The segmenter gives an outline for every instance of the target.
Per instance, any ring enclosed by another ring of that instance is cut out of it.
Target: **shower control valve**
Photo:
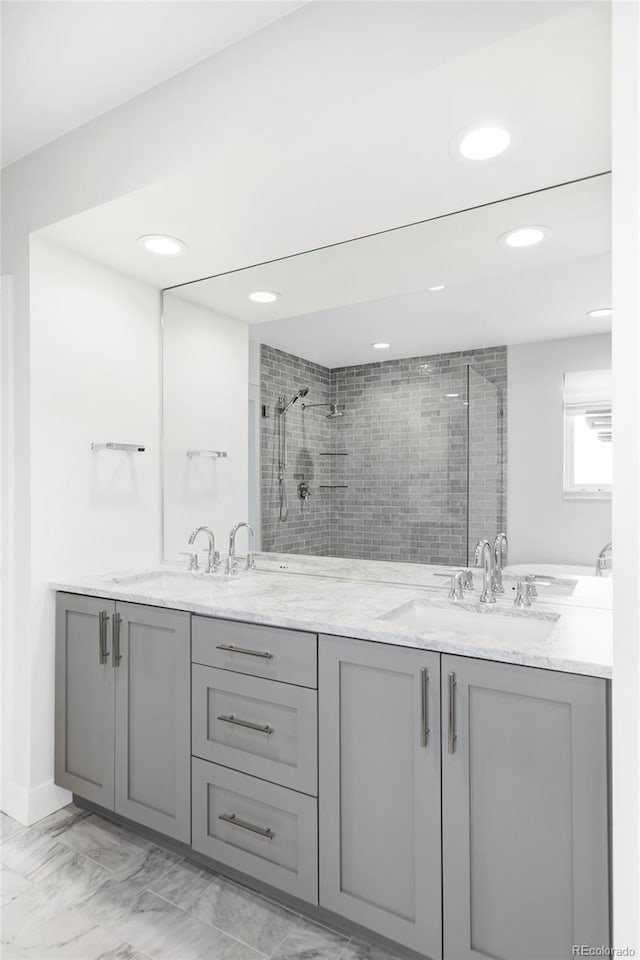
[[[298,494],[299,498],[305,502],[307,502],[309,498],[310,494],[310,487],[308,481],[302,480],[298,485]]]

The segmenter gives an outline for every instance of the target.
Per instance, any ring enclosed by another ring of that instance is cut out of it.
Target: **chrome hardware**
[[[524,580],[517,580],[516,595],[514,601],[515,606],[520,607],[530,607],[532,598],[537,595],[534,584],[527,578]]]
[[[457,738],[455,731],[455,692],[456,682],[455,673],[451,672],[448,675],[448,754],[454,754],[455,750],[455,742]]]
[[[93,451],[108,450],[131,452],[145,452],[145,446],[140,444],[120,443],[114,442],[92,442],[89,448]]]
[[[214,573],[218,569],[220,560],[219,554],[215,549],[215,538],[213,532],[207,526],[200,526],[193,530],[188,541],[189,545],[193,545],[197,536],[202,532],[208,537],[208,558],[205,573],[210,574]],[[198,569],[196,560],[196,566],[188,569]]]
[[[270,840],[274,839],[275,833],[269,828],[265,828],[259,827],[247,821],[239,819],[235,814],[219,814],[218,819],[240,828],[262,836]]]
[[[120,650],[120,627],[122,622],[122,618],[120,614],[116,612],[113,617],[112,630],[112,667],[117,668],[122,657]]]
[[[257,657],[265,659],[272,659],[274,655],[267,651],[263,652],[244,648],[237,647],[233,645],[220,644],[215,648],[217,649],[235,653]]]
[[[250,524],[246,522],[242,522],[235,525],[230,532],[229,543],[229,547],[226,565],[226,573],[231,576],[237,572],[237,560],[235,542],[237,533],[242,527],[247,528],[250,536],[254,537],[254,531]]]
[[[508,539],[505,533],[498,533],[494,542],[494,578],[495,592],[500,593],[504,593],[503,578],[502,580],[503,562],[507,557],[508,547]]]
[[[256,559],[254,553],[251,552],[247,554],[246,563],[246,570],[251,571],[256,569]]]
[[[438,573],[433,574],[436,577],[450,578],[450,585],[448,597],[453,600],[459,600],[463,599],[463,591],[465,587],[466,579],[466,571],[456,571],[458,572]]]
[[[223,458],[227,458],[228,455],[226,451],[207,449],[189,449],[187,452],[187,458],[204,457],[214,459]]]
[[[109,618],[109,613],[105,610],[101,610],[99,613],[99,664],[106,664],[109,654],[107,647],[107,626]]]
[[[299,482],[298,487],[298,497],[306,503],[310,496],[310,487],[309,482],[303,479]]]
[[[479,600],[482,603],[496,603],[495,590],[495,572],[494,553],[488,540],[484,539],[477,542],[475,553],[475,562],[476,566],[483,565],[483,582],[482,591]]]
[[[463,580],[462,584],[464,590],[469,590],[473,591],[474,589],[473,571],[470,569],[466,569],[462,571],[463,575]]]
[[[275,731],[269,724],[261,725],[257,724],[237,718],[233,715],[218,715],[217,719],[224,722],[270,735]]]
[[[421,668],[420,674],[421,690],[421,747],[427,747],[429,731],[428,710],[428,684],[429,676],[427,668]]]
[[[189,558],[187,562],[189,572],[195,572],[199,570],[198,556],[197,553],[193,553],[188,551],[180,551],[180,555],[186,556]]]
[[[604,546],[599,553],[596,560],[595,571],[595,577],[602,577],[605,570],[609,570],[610,564],[612,567],[612,542],[610,542]]]

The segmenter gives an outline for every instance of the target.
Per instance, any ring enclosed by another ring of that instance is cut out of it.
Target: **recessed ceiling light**
[[[446,398],[457,398],[461,395],[458,393],[448,393],[444,396],[446,396]]]
[[[275,291],[259,290],[261,291],[256,291],[249,294],[249,299],[257,303],[271,303],[281,298],[281,295]]]
[[[440,291],[446,288],[444,284],[439,284],[441,285],[436,285],[428,287],[428,291],[433,292]]]
[[[138,244],[142,246],[146,251],[159,255],[166,256],[174,256],[183,252],[187,249],[187,245],[181,240],[174,237],[162,235],[146,235],[138,238]]]
[[[587,312],[586,316],[593,319],[608,318],[612,316],[612,310],[611,306],[606,308],[598,308]]]
[[[536,245],[551,235],[550,229],[543,226],[527,226],[512,230],[502,235],[499,239],[500,242],[512,248],[521,248]]]
[[[386,349],[390,347],[390,344],[387,342],[375,342],[371,344],[373,348],[381,350]]]
[[[519,138],[515,129],[493,124],[484,124],[465,129],[453,138],[450,145],[450,151],[455,158],[473,161],[484,161],[493,159],[503,153],[510,147],[515,146]]]

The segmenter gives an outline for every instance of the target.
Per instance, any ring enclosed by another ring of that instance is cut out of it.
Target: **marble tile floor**
[[[396,960],[387,953],[363,941],[347,937],[312,922],[211,871],[205,870],[145,839],[72,804],[28,829],[0,813],[0,957],[4,960],[167,960]]]

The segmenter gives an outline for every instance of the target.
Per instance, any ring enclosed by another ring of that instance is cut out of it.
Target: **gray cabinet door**
[[[457,960],[488,958],[503,960],[559,960],[571,957],[573,944],[609,945],[607,791],[607,692],[605,680],[453,656],[442,656],[443,723],[443,833],[444,955]],[[449,743],[449,720],[455,739]]]
[[[111,663],[110,626],[115,607],[113,601],[58,592],[56,602],[55,706],[55,783],[110,810],[114,809],[114,678]]]
[[[116,760],[115,809],[117,813],[185,843],[190,842],[190,617],[187,613],[127,603],[118,603],[116,613],[121,618],[118,662],[118,644],[114,642],[116,685]]]
[[[441,839],[439,654],[323,635],[319,639],[319,760],[320,905],[431,958],[441,958]]]

